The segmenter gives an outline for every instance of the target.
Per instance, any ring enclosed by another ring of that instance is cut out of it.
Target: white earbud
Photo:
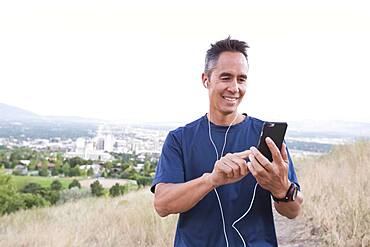
[[[208,84],[206,80],[204,83],[204,85],[207,89],[208,88]]]

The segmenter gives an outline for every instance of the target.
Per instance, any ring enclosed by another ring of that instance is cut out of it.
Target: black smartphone
[[[282,146],[287,127],[287,123],[285,122],[264,122],[259,141],[257,148],[271,163],[272,161],[272,155],[265,141],[266,137],[270,137],[274,142],[280,151]]]

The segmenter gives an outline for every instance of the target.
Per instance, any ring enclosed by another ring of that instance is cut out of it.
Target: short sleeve
[[[292,158],[291,158],[288,148],[286,148],[288,156],[289,164],[288,176],[289,180],[290,181],[294,183],[298,186],[299,190],[301,190],[301,188],[298,182],[298,181],[295,170]]]
[[[170,132],[166,138],[162,150],[160,158],[158,164],[156,168],[155,176],[150,189],[152,193],[154,193],[156,184],[161,183],[181,183],[185,181],[184,174],[184,169],[183,154],[181,146],[181,131],[176,130]]]

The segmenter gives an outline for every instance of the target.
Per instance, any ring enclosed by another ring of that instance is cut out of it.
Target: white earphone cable
[[[237,113],[235,117],[233,120],[228,127],[228,128],[225,133],[224,142],[221,154],[221,156],[219,156],[217,148],[212,138],[211,131],[210,120],[210,116],[209,114],[208,122],[209,138],[213,146],[216,153],[217,159],[218,160],[223,157],[224,150],[226,145],[227,136],[230,129],[233,124],[239,115]],[[257,182],[254,188],[252,199],[248,209],[247,210],[240,218],[233,222],[232,226],[236,231],[241,239],[242,239],[243,245],[245,247],[246,247],[245,241],[244,240],[241,234],[235,226],[235,224],[248,214],[253,204],[258,183]],[[217,191],[214,187],[214,191],[218,200],[219,205],[220,209],[223,226],[223,230],[227,247],[229,246],[228,237],[227,237],[225,221],[221,201]]]
[[[218,151],[216,146],[212,138],[210,124],[210,117],[209,115],[208,122],[209,137],[212,144],[216,153],[217,159],[218,161],[223,155],[223,153],[226,145],[227,135],[233,123],[234,123],[238,116],[238,114],[237,113],[235,117],[233,120],[228,127],[228,128],[225,133],[224,142],[220,158],[218,152]],[[226,246],[228,247],[229,245],[226,231],[226,227],[224,217],[221,201],[220,199],[217,191],[215,187],[214,189],[220,208],[221,216],[223,224],[223,229],[226,242]]]

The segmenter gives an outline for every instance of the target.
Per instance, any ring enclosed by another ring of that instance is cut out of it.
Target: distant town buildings
[[[141,128],[118,125],[100,125],[96,133],[96,136],[92,138],[88,137],[80,137],[74,140],[70,139],[54,138],[49,140],[47,139],[36,139],[18,140],[14,138],[0,138],[0,145],[4,145],[11,148],[13,146],[19,146],[28,147],[40,151],[53,151],[63,153],[66,158],[80,157],[80,158],[93,160],[108,161],[113,159],[111,153],[120,153],[135,154],[140,157],[144,157],[144,155],[149,155],[153,160],[158,159],[168,130]]]

